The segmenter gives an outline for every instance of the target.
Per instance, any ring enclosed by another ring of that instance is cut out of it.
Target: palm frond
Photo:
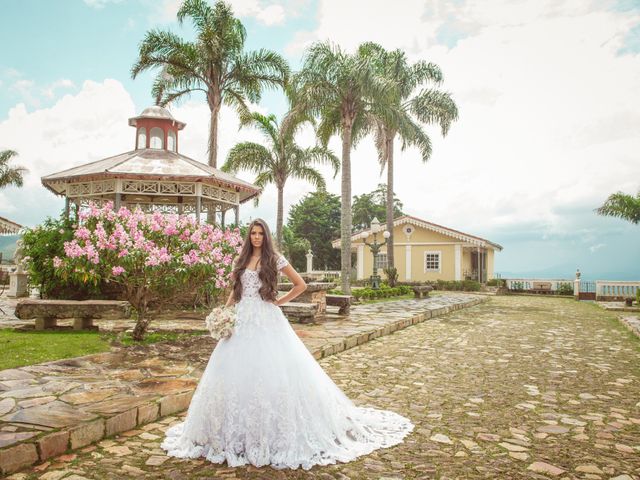
[[[610,195],[602,206],[595,210],[597,214],[604,216],[611,216],[627,220],[635,224],[640,224],[640,190],[635,197],[629,194],[618,192]]]
[[[12,185],[19,187],[23,187],[23,177],[28,171],[27,167],[19,166],[10,167],[9,164],[10,160],[18,155],[14,150],[5,150],[0,152],[0,188],[3,188]]]
[[[438,124],[440,125],[443,136],[447,134],[452,122],[458,119],[458,110],[456,105],[452,98],[450,93],[431,89],[424,89],[410,101],[410,111],[419,121],[429,124]]]
[[[230,151],[228,155],[225,163],[222,167],[222,170],[229,173],[235,173],[241,170],[246,170],[258,174],[262,172],[267,171],[273,166],[274,162],[270,151],[262,145],[252,142],[244,142],[235,145]]]

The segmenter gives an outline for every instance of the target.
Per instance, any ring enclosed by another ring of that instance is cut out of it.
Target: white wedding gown
[[[242,299],[237,305],[237,318],[234,332],[229,338],[220,340],[214,349],[191,402],[185,421],[170,428],[162,444],[168,455],[183,458],[204,458],[215,463],[227,462],[232,467],[251,464],[257,467],[267,465],[277,469],[302,467],[306,471],[313,466],[347,462],[378,449],[397,445],[415,427],[408,419],[394,412],[356,406],[335,384],[320,366],[296,334],[278,306],[262,300],[258,292],[261,285],[257,272],[247,269],[242,275]],[[277,263],[279,270],[289,263],[281,256]]]

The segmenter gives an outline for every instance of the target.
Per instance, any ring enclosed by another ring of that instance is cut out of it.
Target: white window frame
[[[167,150],[174,152],[176,152],[177,137],[174,131],[173,130],[169,130],[167,134]]]
[[[164,149],[164,130],[159,127],[154,127],[150,129],[149,135],[150,139],[149,141],[149,145],[151,149]],[[157,135],[159,131],[160,135]],[[159,147],[158,145],[157,141],[159,143]]]
[[[379,269],[383,269],[388,267],[388,258],[387,253],[383,252],[381,252],[377,254],[378,266],[376,267]],[[384,266],[380,266],[381,261],[381,257],[384,257]]]
[[[138,127],[137,132],[136,149],[145,149],[146,147],[147,136],[147,132],[145,127]]]
[[[428,250],[424,252],[423,263],[424,273],[442,273],[442,251]],[[438,269],[431,268],[431,269],[427,268],[427,255],[438,255]]]

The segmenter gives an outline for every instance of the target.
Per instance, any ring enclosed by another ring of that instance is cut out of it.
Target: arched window
[[[167,140],[167,150],[175,152],[176,150],[176,135],[174,131],[173,130],[169,130]]]
[[[146,128],[142,127],[137,129],[137,140],[136,149],[142,149],[146,148]]]
[[[153,127],[150,132],[150,148],[157,149],[164,149],[164,131],[158,127]]]

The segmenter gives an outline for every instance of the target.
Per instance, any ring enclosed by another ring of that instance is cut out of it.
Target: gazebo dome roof
[[[239,191],[241,204],[261,193],[261,189],[232,175],[180,154],[163,150],[146,149],[132,151],[86,164],[42,177],[42,184],[57,195],[64,194],[67,183],[79,182],[101,178],[130,178],[156,180],[168,180],[204,183],[228,187]]]
[[[167,120],[174,124],[176,124],[180,130],[186,125],[186,124],[175,119],[168,109],[157,105],[145,108],[139,116],[135,117],[129,119],[129,126],[136,126],[139,119],[144,119]]]

